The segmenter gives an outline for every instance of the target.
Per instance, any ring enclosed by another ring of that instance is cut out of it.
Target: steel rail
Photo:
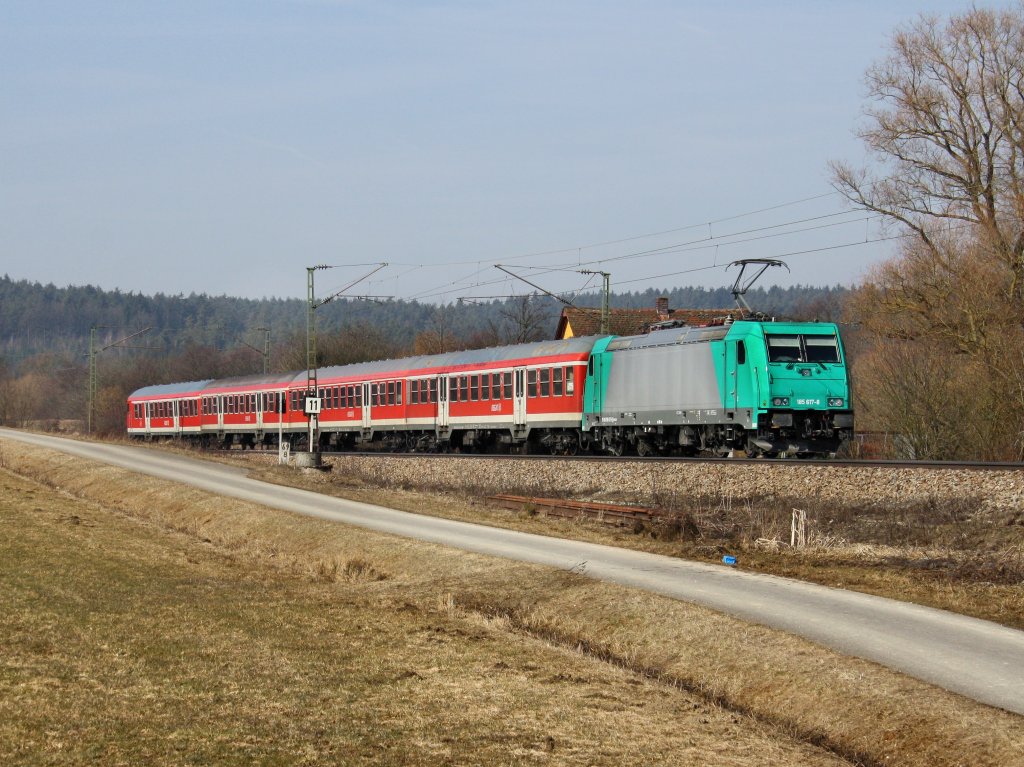
[[[607,463],[705,463],[729,465],[746,465],[792,467],[818,467],[904,469],[976,470],[985,471],[1024,471],[1024,462],[948,461],[925,460],[915,461],[884,459],[816,459],[789,458],[783,459],[732,457],[678,456],[659,456],[543,455],[529,455],[502,453],[455,453],[367,451],[322,451],[321,456],[328,458],[356,457],[361,458],[493,460],[596,462]],[[202,452],[225,453],[239,455],[277,455],[277,447],[270,449],[254,448],[244,449],[207,449]]]

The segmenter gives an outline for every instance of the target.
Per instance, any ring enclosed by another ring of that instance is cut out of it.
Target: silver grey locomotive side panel
[[[651,418],[668,423],[691,423],[721,420],[722,402],[710,343],[692,343],[629,349],[614,353],[601,419],[602,423],[647,423]],[[717,411],[712,417],[705,411]]]

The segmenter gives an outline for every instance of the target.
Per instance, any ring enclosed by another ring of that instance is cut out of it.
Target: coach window
[[[527,374],[528,385],[527,386],[527,397],[534,398],[538,396],[537,386],[537,376],[538,378],[537,370],[529,370]]]
[[[561,367],[557,367],[552,370],[552,395],[558,397],[562,397],[564,392],[563,385],[563,370]]]
[[[410,383],[410,391],[409,400],[411,405],[419,404],[419,394],[420,380],[412,380]]]
[[[540,388],[540,396],[545,397],[550,396],[550,380],[551,372],[549,368],[544,368],[539,370]]]
[[[404,381],[400,380],[396,382],[396,405],[403,405],[403,395]]]
[[[470,399],[473,401],[477,401],[479,398],[479,375],[474,375],[470,377]]]
[[[491,392],[491,398],[494,400],[501,400],[501,373],[493,373],[490,378]]]
[[[483,374],[480,378],[480,399],[486,401],[490,399],[491,381],[491,374]]]
[[[435,377],[429,380],[428,402],[432,404],[438,402],[438,381]]]
[[[390,381],[386,383],[387,389],[387,404],[392,405],[396,404],[395,385],[395,381]]]
[[[571,367],[565,367],[565,389],[566,395],[572,395],[574,392],[574,369]]]
[[[503,398],[511,400],[513,397],[513,383],[512,372],[511,371],[503,373]]]

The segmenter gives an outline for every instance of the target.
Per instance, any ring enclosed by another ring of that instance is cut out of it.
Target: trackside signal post
[[[338,298],[347,290],[389,265],[385,262],[376,264],[373,270],[325,298],[317,301],[315,294],[314,273],[319,270],[331,269],[338,265],[319,264],[307,268],[307,377],[305,393],[303,399],[303,409],[308,418],[308,434],[309,453],[308,466],[319,466],[318,433],[318,423],[321,403],[319,396],[317,370],[318,366],[315,315],[316,309]]]

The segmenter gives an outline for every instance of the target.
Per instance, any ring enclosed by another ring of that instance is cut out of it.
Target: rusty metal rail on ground
[[[624,526],[650,521],[661,515],[658,510],[644,507],[549,498],[532,497],[504,494],[487,496],[487,499],[505,508],[513,510],[534,510],[550,516],[569,518],[586,518],[613,525]]]

